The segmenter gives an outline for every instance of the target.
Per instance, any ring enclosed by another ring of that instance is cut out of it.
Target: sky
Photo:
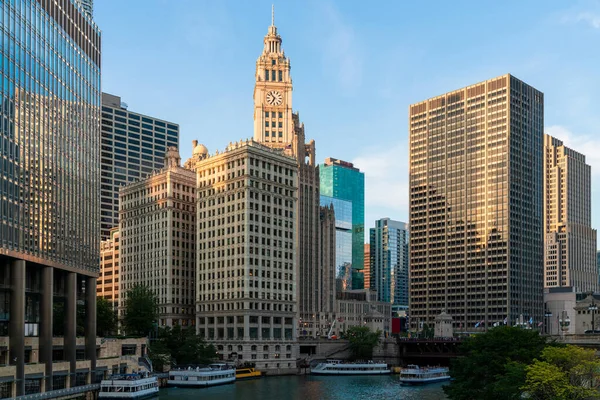
[[[592,168],[592,227],[600,228],[600,14],[600,1],[509,0],[500,2],[476,1],[449,1],[275,0],[275,23],[282,38],[284,51],[292,63],[293,107],[305,125],[306,137],[316,141],[318,163],[329,157],[350,161],[365,173],[365,229],[373,227],[376,219],[385,217],[408,222],[408,105],[509,72],[545,94],[545,131],[586,156]],[[229,142],[253,137],[253,94],[255,67],[271,17],[271,0],[95,0],[94,18],[102,31],[102,91],[120,96],[131,110],[180,124],[180,154],[186,160],[191,154],[191,141],[195,139],[207,146],[211,154],[224,149]]]

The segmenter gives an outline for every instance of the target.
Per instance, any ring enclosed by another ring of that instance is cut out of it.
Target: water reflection
[[[399,385],[398,376],[374,376],[352,377],[347,376],[333,377],[303,376],[290,376],[286,377],[269,377],[258,380],[237,382],[234,384],[203,389],[190,389],[170,388],[161,390],[159,399],[186,399],[221,400],[227,399],[244,400],[277,400],[281,399],[306,400],[358,400],[362,399],[427,400],[438,400],[446,398],[443,392],[442,384],[430,385],[422,387],[412,387]]]

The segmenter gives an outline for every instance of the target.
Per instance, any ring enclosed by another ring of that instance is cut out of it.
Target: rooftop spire
[[[271,26],[274,26],[274,4],[272,4],[272,21]]]

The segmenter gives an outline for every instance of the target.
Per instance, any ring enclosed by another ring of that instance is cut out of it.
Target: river
[[[160,400],[172,399],[233,400],[339,400],[383,400],[387,399],[400,400],[441,400],[446,398],[442,388],[443,384],[436,384],[416,387],[400,385],[398,375],[380,376],[320,376],[304,375],[302,376],[291,376],[269,377],[254,380],[240,381],[232,384],[201,389],[166,388],[160,390],[159,395]]]

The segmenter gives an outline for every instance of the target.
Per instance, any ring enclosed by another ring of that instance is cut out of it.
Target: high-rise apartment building
[[[377,297],[379,301],[392,303],[394,312],[408,309],[409,291],[409,232],[408,227],[405,223],[387,218],[383,218],[375,222],[375,228],[370,228],[370,289],[377,292]]]
[[[362,289],[364,286],[364,278],[362,270],[364,265],[364,174],[351,163],[333,158],[327,158],[319,170],[320,176],[320,194],[342,200],[350,201],[352,205],[352,262],[353,274],[352,289]]]
[[[505,75],[411,105],[409,109],[410,159],[410,308],[411,325],[421,322],[431,323],[445,309],[453,318],[455,327],[472,328],[476,325],[488,327],[507,318],[512,324],[523,315],[524,320],[542,321],[543,315],[543,93],[510,75]]]
[[[215,345],[224,358],[235,357],[240,360],[256,363],[258,368],[295,368],[296,348],[293,344],[297,336],[296,247],[298,200],[297,162],[294,157],[285,155],[280,151],[251,140],[230,144],[223,153],[218,152],[196,163],[197,185],[197,266],[196,306],[197,326],[199,334]]]
[[[352,202],[321,195],[321,207],[329,207],[333,210],[335,222],[335,263],[334,272],[336,283],[336,291],[339,292],[352,289],[352,251],[353,247],[352,216]]]
[[[100,106],[100,31],[92,19],[82,14],[74,3],[68,0],[0,2],[0,39],[3,62],[0,67],[0,249],[0,360],[0,396],[13,397],[76,386],[87,379],[95,381],[96,355],[96,282],[99,260],[99,158],[100,136],[99,128]],[[77,330],[85,334],[83,349],[77,350]],[[76,309],[85,307],[85,321],[78,323]]]
[[[281,46],[282,41],[273,20],[264,39],[263,51],[256,63],[254,98],[254,140],[295,158],[297,165],[298,195],[298,207],[296,233],[298,250],[296,263],[298,270],[296,275],[297,285],[298,316],[307,329],[300,330],[314,334],[319,326],[319,314],[320,292],[318,267],[319,263],[318,244],[320,221],[319,174],[316,162],[316,148],[314,140],[305,143],[304,124],[300,122],[299,113],[292,113],[292,81],[290,73],[290,63]]]
[[[169,147],[165,156],[164,167],[144,179],[121,188],[119,192],[120,214],[119,230],[120,234],[120,281],[119,312],[122,317],[127,293],[136,285],[144,285],[154,292],[159,302],[159,326],[191,326],[195,321],[195,268],[196,176],[193,170],[181,167],[181,160],[176,147]]]
[[[598,272],[596,256],[596,232],[591,226],[591,167],[586,163],[585,156],[565,146],[562,141],[548,135],[544,135],[544,217],[545,251],[544,255],[545,269],[545,287],[573,287],[576,292],[598,291]]]
[[[370,286],[371,269],[370,248],[370,244],[364,244],[364,266],[363,270],[364,282],[364,288],[369,290]]]
[[[101,187],[101,239],[105,240],[109,238],[110,229],[118,226],[119,209],[118,196],[120,187],[147,177],[152,171],[162,169],[164,165],[164,156],[168,147],[179,147],[179,125],[166,121],[127,110],[127,104],[122,102],[120,97],[102,92],[102,100]]]
[[[105,299],[111,303],[116,311],[119,304],[119,288],[120,248],[120,237],[118,227],[110,230],[110,238],[100,242],[100,273],[97,282],[97,296]]]

